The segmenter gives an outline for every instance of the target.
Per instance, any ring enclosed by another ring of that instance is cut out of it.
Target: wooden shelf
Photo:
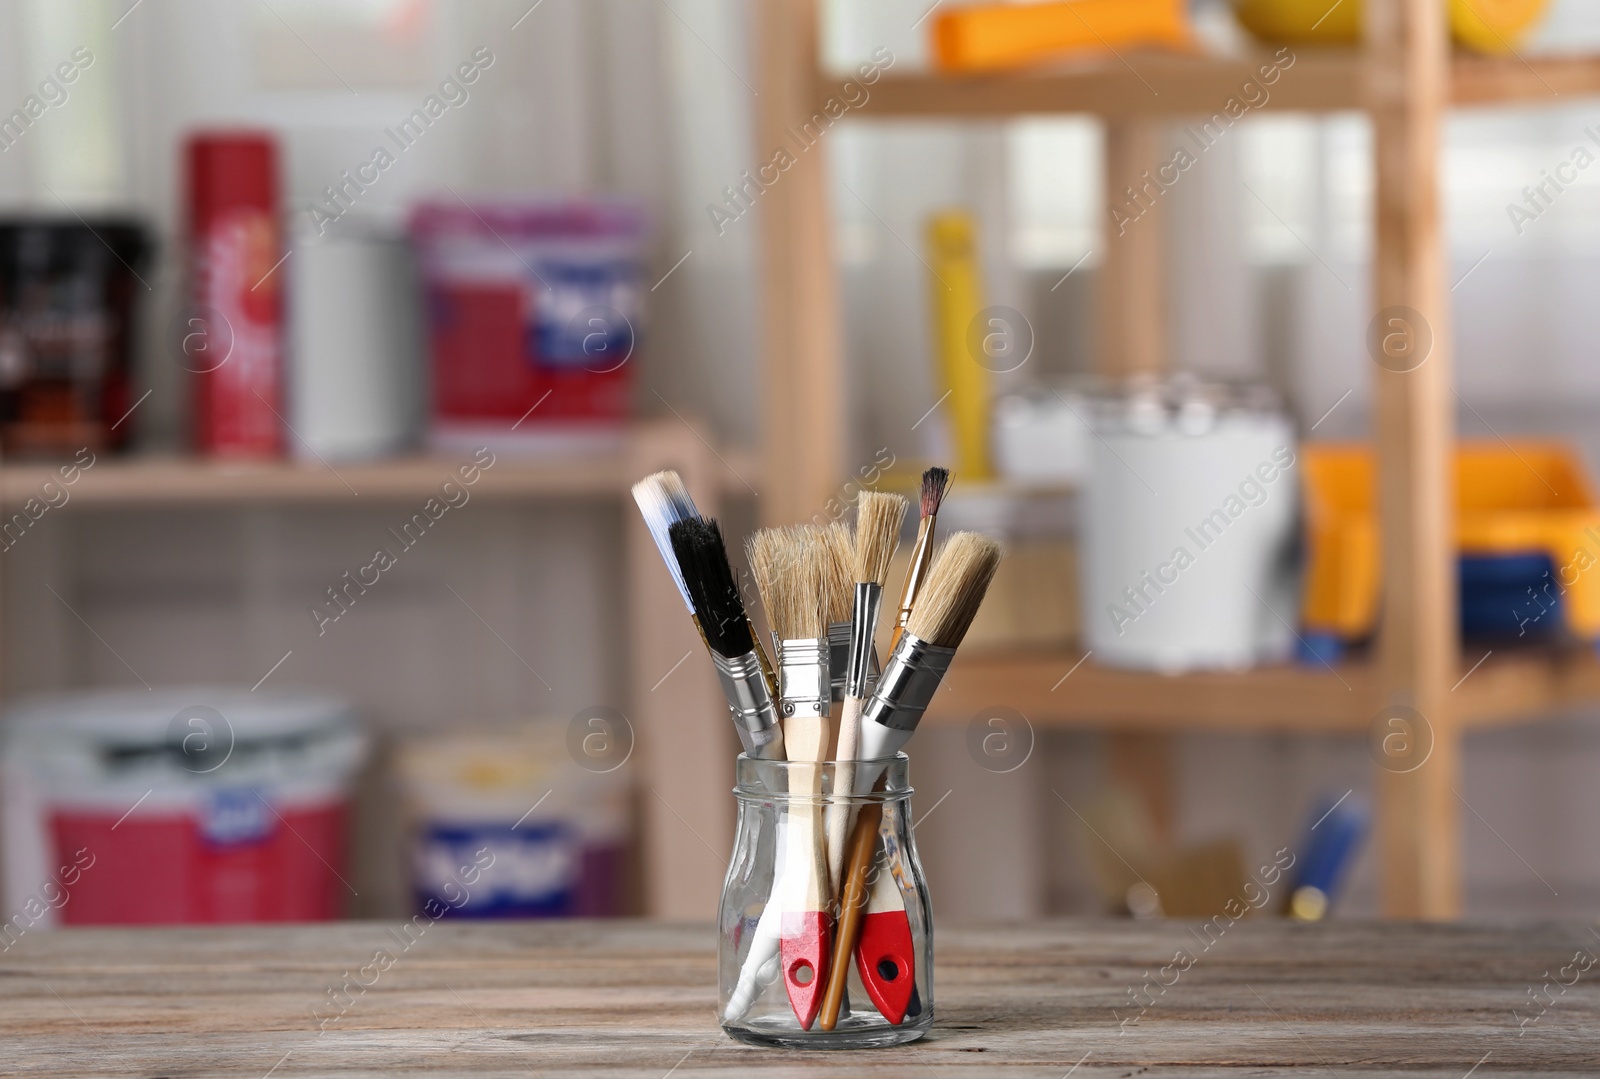
[[[1207,114],[1218,111],[1272,60],[1270,51],[1241,58],[1128,53],[1126,60],[1098,58],[1047,70],[978,76],[946,76],[928,72],[885,75],[870,88],[870,98],[852,113],[868,118],[990,118],[1031,114],[1087,113],[1113,119]],[[1600,92],[1600,56],[1506,58],[1464,55],[1453,57],[1451,99],[1458,107],[1552,102]],[[1296,49],[1296,63],[1267,88],[1269,99],[1258,107],[1279,111],[1331,111],[1365,109],[1370,105],[1368,60],[1362,50]],[[824,92],[841,77],[823,74],[818,81]]]
[[[1111,669],[1086,662],[1064,679],[1082,655],[1078,652],[959,656],[928,714],[929,723],[964,724],[983,709],[1001,706],[1017,709],[1036,727],[1121,731],[1306,732],[1361,734],[1379,709],[1374,668],[1365,663],[1340,664],[1337,668],[1290,666],[1262,668],[1245,672],[1162,675]],[[1600,699],[1600,662],[1590,650],[1524,650],[1493,655],[1467,676],[1475,657],[1462,664],[1459,673],[1466,676],[1452,693],[1455,719],[1467,730],[1524,723],[1571,706]]]
[[[138,506],[320,503],[357,505],[366,500],[422,500],[438,494],[442,484],[457,477],[458,468],[472,459],[470,453],[399,458],[371,463],[326,465],[288,461],[256,463],[221,462],[174,457],[114,458],[104,455],[68,489],[71,505],[133,508]],[[600,499],[622,496],[642,473],[632,454],[624,450],[609,453],[532,459],[502,453],[471,490],[472,498],[509,499],[555,498]],[[0,508],[15,513],[29,498],[39,498],[42,485],[58,478],[57,466],[40,463],[0,465]],[[717,471],[722,490],[730,495],[749,494],[744,482],[757,483],[757,465],[750,455],[725,453],[726,465]]]

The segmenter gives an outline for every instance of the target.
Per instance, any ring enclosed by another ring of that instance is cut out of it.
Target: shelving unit
[[[927,723],[962,723],[1001,702],[1024,713],[1036,727],[1149,732],[1195,731],[1365,734],[1380,705],[1378,669],[1371,663],[1343,664],[1332,670],[1323,667],[1271,666],[1238,673],[1218,672],[1162,676],[1099,667],[1089,660],[1074,670],[1079,656],[1046,653],[999,656],[958,656]],[[1587,650],[1552,652],[1529,650],[1507,655],[1495,654],[1474,669],[1464,661],[1456,676],[1457,688],[1451,693],[1455,722],[1463,731],[1517,725],[1558,710],[1600,698],[1600,660]]]
[[[1380,464],[1384,618],[1371,662],[1338,670],[1276,669],[1170,678],[1099,669],[1089,664],[1061,682],[1080,654],[961,658],[928,721],[965,723],[977,710],[1006,704],[1038,726],[1090,727],[1111,732],[1113,765],[1158,775],[1169,766],[1159,732],[1267,730],[1364,733],[1389,706],[1408,705],[1428,718],[1435,746],[1426,764],[1407,774],[1377,769],[1378,850],[1383,910],[1389,917],[1452,918],[1461,911],[1460,738],[1468,729],[1533,719],[1554,709],[1600,698],[1600,666],[1590,655],[1525,654],[1493,658],[1468,676],[1458,643],[1448,461],[1454,439],[1450,313],[1438,174],[1442,122],[1449,106],[1537,105],[1600,93],[1600,56],[1542,58],[1451,56],[1441,0],[1367,0],[1367,43],[1342,51],[1295,48],[1296,61],[1271,87],[1267,109],[1312,111],[1363,110],[1373,119],[1376,163],[1373,313],[1399,305],[1420,313],[1433,328],[1434,349],[1422,367],[1401,375],[1374,365],[1374,439]],[[835,399],[841,376],[838,284],[827,195],[827,147],[819,141],[763,196],[767,439],[762,512],[772,523],[805,518],[826,502],[845,473]],[[1088,113],[1104,120],[1106,190],[1118,191],[1163,160],[1162,125],[1217,112],[1273,53],[1241,57],[1126,55],[1078,62],[1047,71],[972,77],[896,71],[882,76],[852,123],[934,119],[988,121],[1041,113]],[[1125,237],[1106,236],[1099,274],[1100,368],[1109,375],[1162,370],[1168,358],[1159,207]],[[842,78],[819,70],[817,0],[762,0],[758,146],[781,146],[787,129],[810,116]]]
[[[100,458],[69,490],[70,502],[104,507],[189,504],[338,503],[360,497],[421,500],[434,495],[470,455],[458,459],[441,455],[410,457],[368,463],[328,465],[311,462],[231,463],[178,457]],[[614,499],[640,477],[632,471],[633,453],[621,447],[613,452],[524,460],[503,453],[472,489],[472,496],[503,499],[568,498]],[[20,463],[0,468],[0,508],[14,513],[45,484],[59,479],[55,466]],[[723,454],[729,461],[711,480],[720,489],[743,488],[740,475],[754,484],[758,463],[745,455]]]
[[[680,471],[702,513],[717,514],[724,495],[759,484],[759,462],[750,455],[715,448],[705,433],[676,419],[635,424],[610,452],[530,459],[503,452],[470,490],[472,499],[611,502],[626,503],[626,609],[616,613],[616,625],[626,626],[630,678],[624,707],[635,735],[646,912],[667,918],[702,919],[715,907],[721,877],[704,871],[707,855],[701,836],[731,842],[733,813],[725,784],[707,783],[705,761],[731,760],[735,742],[710,663],[683,663],[684,650],[699,648],[692,625],[630,498],[630,485],[644,475],[669,467]],[[359,508],[374,505],[419,507],[473,455],[465,453],[347,464],[281,462],[237,463],[177,458],[115,458],[104,454],[68,488],[69,500],[47,511],[51,516],[178,507],[222,510],[259,507]],[[55,465],[0,462],[0,523],[10,522],[46,482],[59,478]],[[663,672],[674,671],[671,694],[651,692]]]

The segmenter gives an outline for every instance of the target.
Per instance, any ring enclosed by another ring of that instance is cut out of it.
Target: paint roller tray
[[[1600,510],[1576,448],[1553,442],[1484,443],[1462,442],[1455,452],[1455,505],[1464,634],[1476,637],[1545,637],[1563,629],[1584,640],[1600,640],[1600,572],[1589,572],[1600,565]],[[1308,635],[1348,642],[1371,634],[1377,619],[1381,582],[1374,457],[1367,445],[1308,444],[1303,447],[1304,501],[1308,556],[1302,617]]]

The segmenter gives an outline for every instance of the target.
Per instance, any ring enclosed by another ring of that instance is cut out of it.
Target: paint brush
[[[845,667],[844,699],[839,723],[833,789],[836,799],[852,795],[854,788],[854,763],[858,758],[861,715],[864,710],[873,672],[871,661],[885,578],[898,541],[908,502],[903,496],[868,491],[859,498],[854,547],[851,635]],[[828,846],[830,881],[837,893],[844,860],[849,824],[854,815],[849,803],[837,800],[828,807]]]
[[[908,742],[977,613],[1003,554],[998,543],[977,533],[958,532],[940,547],[918,597],[917,604],[877,683],[862,716],[861,754],[864,761],[889,758]]]
[[[695,615],[694,607],[670,540],[670,527],[676,522],[699,517],[698,512],[680,476],[674,471],[662,471],[651,475],[633,485],[632,494],[653,540],[691,616]]]
[[[862,715],[861,758],[878,763],[898,752],[909,741],[978,610],[1002,558],[998,543],[975,533],[956,533],[938,550],[904,632],[892,652]],[[822,1030],[832,1029],[845,981],[836,972],[856,952],[858,964],[869,895],[867,877],[871,868],[881,810],[873,815],[863,809],[848,842],[849,856],[839,891],[841,903],[830,970],[832,975],[822,1006]],[[868,952],[886,951],[905,959],[911,952],[903,943],[909,932],[901,900],[898,912],[891,899],[875,888],[871,897],[878,915]],[[880,978],[876,985],[863,973],[870,995],[887,1018],[915,972],[898,963],[895,978]],[[856,789],[872,788],[886,765],[855,770]]]
[[[768,529],[757,532],[748,544],[751,566],[777,642],[782,723],[789,767],[789,804],[786,855],[772,901],[783,903],[779,940],[780,967],[789,999],[802,1028],[809,1030],[815,1020],[827,974],[831,935],[827,912],[827,870],[823,831],[822,764],[826,760],[830,733],[831,684],[825,612],[829,557],[823,530],[806,526],[790,529]]]
[[[751,758],[784,760],[784,745],[777,707],[717,521],[696,516],[672,522],[668,531],[671,548],[700,630],[709,650],[745,752]]]
[[[819,528],[825,554],[824,615],[827,626],[832,702],[838,704],[844,700],[844,684],[851,638],[853,582],[856,557],[855,538],[850,529],[841,522],[836,521]]]
[[[839,727],[833,787],[834,799],[827,808],[828,848],[830,881],[844,911],[852,900],[841,891],[847,839],[857,811],[848,799],[854,794],[856,761],[858,756],[861,718],[870,686],[870,664],[884,581],[896,547],[908,502],[899,495],[865,492],[859,501],[855,542],[852,636],[847,665],[845,696]],[[821,1030],[833,1030],[842,1004],[848,969],[848,950],[840,952],[838,932],[843,926],[836,927],[835,949],[821,1011]],[[869,845],[876,840],[876,830],[864,839]],[[857,909],[863,900],[857,896]]]
[[[932,561],[937,514],[948,489],[950,470],[933,466],[922,473],[919,503],[920,515],[918,531],[902,592],[898,613],[890,644],[891,651],[897,645],[913,612],[925,577]]]

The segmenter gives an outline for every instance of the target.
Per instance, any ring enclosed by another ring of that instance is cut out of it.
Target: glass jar
[[[855,775],[843,783],[849,790],[869,792],[833,797],[837,765],[738,758],[735,794],[739,809],[734,851],[722,893],[719,922],[719,1017],[724,1030],[733,1038],[753,1044],[799,1048],[862,1048],[903,1044],[925,1035],[933,1020],[931,907],[913,839],[907,756],[900,754],[889,760],[853,764]],[[839,947],[836,938],[843,919],[839,891],[859,897],[849,921],[860,920],[859,941],[846,957],[842,996],[836,1008],[828,1008],[828,986]],[[836,886],[823,847],[832,824],[835,834],[847,834]],[[848,884],[851,847],[863,865],[870,849],[870,869],[852,890]],[[843,829],[828,818],[846,813]]]

